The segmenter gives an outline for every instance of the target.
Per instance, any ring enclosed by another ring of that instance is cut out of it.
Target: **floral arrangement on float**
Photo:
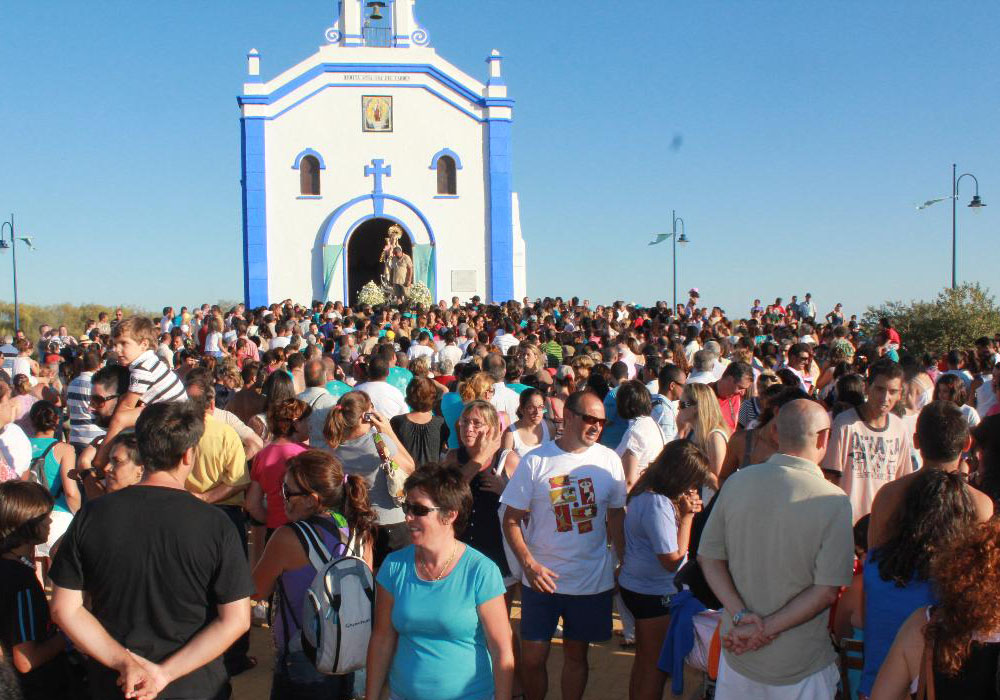
[[[373,281],[368,281],[359,291],[357,297],[357,306],[364,306],[366,305],[374,307],[386,304],[386,297],[384,291]]]
[[[406,300],[414,305],[421,305],[425,308],[430,307],[433,302],[432,294],[427,285],[422,282],[414,282],[406,292]]]

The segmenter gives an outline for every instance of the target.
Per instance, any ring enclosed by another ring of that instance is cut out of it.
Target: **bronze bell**
[[[385,7],[385,3],[377,0],[366,3],[368,7],[372,10],[370,17],[371,20],[379,20],[383,19],[383,15],[380,13],[381,9]]]

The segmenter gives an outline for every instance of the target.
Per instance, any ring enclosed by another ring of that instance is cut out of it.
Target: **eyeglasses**
[[[812,355],[801,355],[797,356],[800,361],[806,362],[810,361],[812,359]]]
[[[428,515],[433,511],[440,511],[444,509],[437,507],[429,507],[421,504],[404,501],[401,508],[405,515],[412,515],[416,517],[424,517]]]
[[[89,400],[92,405],[99,406],[103,406],[106,402],[110,401],[119,397],[119,394],[115,394],[106,396],[100,396],[92,393]]]
[[[282,483],[281,490],[282,495],[285,501],[289,501],[290,499],[298,496],[309,495],[309,492],[305,491],[290,491],[286,483]]]
[[[463,420],[465,419],[459,421],[461,427],[466,428],[471,428],[476,430],[480,430],[488,427],[488,424],[482,421],[470,420]]]
[[[681,399],[678,404],[681,409],[691,408],[697,406],[697,401],[692,401]]]
[[[591,426],[597,426],[602,427],[607,423],[607,419],[580,412],[572,409],[566,409],[568,410],[581,418],[584,423]]]

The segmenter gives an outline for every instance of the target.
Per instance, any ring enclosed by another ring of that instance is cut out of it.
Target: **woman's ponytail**
[[[343,511],[351,528],[355,529],[360,535],[370,542],[374,540],[374,528],[377,520],[377,516],[370,503],[369,492],[366,481],[356,474],[346,476],[344,486],[344,498]]]

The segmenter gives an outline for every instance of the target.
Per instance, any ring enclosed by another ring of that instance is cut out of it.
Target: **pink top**
[[[287,443],[271,443],[264,447],[254,458],[251,470],[251,479],[260,484],[266,496],[267,519],[265,525],[271,529],[275,529],[289,522],[284,510],[284,499],[281,492],[281,488],[287,466],[287,460],[305,451],[306,447],[299,443],[291,442]]]

